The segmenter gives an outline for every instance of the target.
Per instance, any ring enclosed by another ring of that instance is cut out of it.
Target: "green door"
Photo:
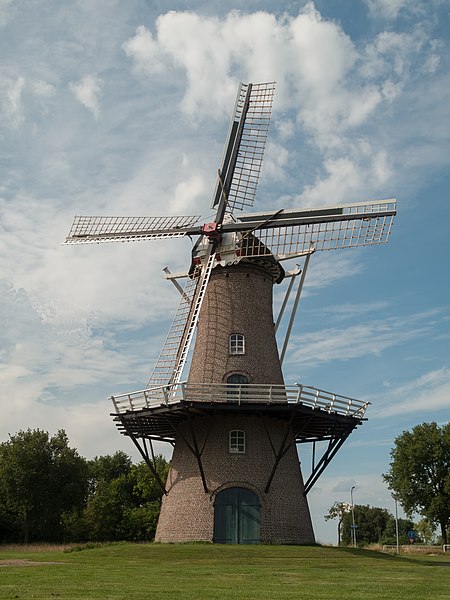
[[[219,492],[216,498],[214,516],[214,542],[228,544],[258,544],[260,541],[260,508],[259,499],[256,493],[247,488],[228,488]]]

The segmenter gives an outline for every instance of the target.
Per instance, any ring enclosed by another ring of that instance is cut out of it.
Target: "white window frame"
[[[229,336],[229,355],[241,355],[245,354],[245,338],[243,334],[234,333]]]
[[[242,430],[231,430],[229,433],[229,453],[234,454],[244,454],[246,450],[246,445],[245,432]]]

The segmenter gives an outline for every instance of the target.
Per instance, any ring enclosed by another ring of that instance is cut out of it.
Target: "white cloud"
[[[99,101],[103,90],[103,80],[93,75],[87,75],[77,82],[72,82],[68,85],[78,101],[93,114],[96,119],[100,116],[100,105]]]
[[[389,395],[389,405],[377,407],[374,411],[374,417],[382,418],[397,415],[401,415],[418,412],[422,412],[431,415],[439,410],[446,409],[450,410],[450,368],[446,367],[430,371],[407,383],[399,386],[394,386],[390,385],[386,388]]]
[[[205,18],[193,13],[182,13],[170,12],[158,18],[157,25],[159,46],[175,66],[185,69],[187,80],[186,92],[180,106],[184,112],[195,119],[203,112],[206,116],[221,117],[229,111],[230,101],[236,89],[236,80],[230,77],[230,69],[235,51],[230,41],[230,33],[231,21],[235,23],[236,19],[232,14],[223,24],[215,17]],[[216,90],[212,99],[212,89]],[[238,37],[236,41],[237,46],[240,41]]]
[[[296,200],[296,204],[303,206],[312,206],[323,205],[328,206],[338,204],[349,200],[357,190],[361,189],[363,175],[359,168],[358,164],[348,158],[341,158],[334,160],[326,160],[324,165],[325,171],[325,175],[319,174],[315,182],[305,188]]]
[[[418,12],[422,10],[423,0],[365,0],[366,3],[373,17],[383,17],[389,20],[393,20],[397,18],[402,11]]]
[[[389,181],[393,174],[392,168],[386,151],[382,150],[377,153],[373,156],[371,173],[372,173],[375,183],[375,188],[382,185]]]
[[[175,214],[182,214],[194,212],[198,209],[200,197],[206,191],[205,187],[205,183],[202,177],[199,173],[195,173],[185,178],[175,186],[174,197],[169,209]]]
[[[356,483],[354,479],[345,479],[347,480],[342,480],[338,481],[331,491],[334,492],[345,492],[347,493],[354,485],[356,488],[355,483]]]
[[[160,50],[151,33],[145,26],[142,25],[137,28],[135,36],[123,44],[123,48],[127,56],[131,57],[134,61],[137,72],[148,73],[161,73],[163,70],[162,56]]]
[[[347,122],[349,127],[354,127],[360,125],[366,121],[369,115],[373,113],[375,109],[380,102],[382,98],[380,91],[375,87],[366,87],[361,93],[358,103],[354,104],[348,112]]]
[[[276,181],[283,181],[286,177],[286,169],[289,159],[289,152],[285,147],[278,143],[269,141],[267,147],[264,159],[264,176]]]
[[[277,134],[280,139],[284,141],[290,138],[294,135],[295,130],[295,126],[292,120],[285,118],[275,119],[274,127],[275,127]]]
[[[324,20],[312,3],[308,3],[296,17],[283,16],[278,19],[272,14],[261,12],[246,15],[231,11],[225,18],[205,17],[189,12],[170,12],[158,17],[156,38],[142,26],[138,28],[136,35],[124,44],[125,51],[134,61],[136,67],[141,73],[158,71],[170,63],[176,68],[184,70],[187,78],[187,89],[180,107],[195,120],[201,116],[219,117],[228,112],[236,87],[236,76],[231,74],[236,70],[242,80],[263,81],[277,80],[277,107],[297,106],[302,121],[314,132],[329,134],[336,125],[348,127],[361,123],[373,110],[382,97],[373,86],[357,85],[350,91],[345,87],[351,82],[350,75],[358,59],[358,54],[350,39],[336,23]]]
[[[323,168],[317,173],[314,181],[304,187],[302,193],[295,197],[292,204],[298,206],[327,206],[366,201],[379,197],[379,189],[385,190],[394,176],[393,162],[386,149],[377,150],[364,138],[355,141],[347,147],[346,157],[326,158],[323,164]],[[385,191],[383,197],[387,196]]]
[[[32,92],[37,98],[40,103],[42,112],[47,115],[49,108],[49,104],[53,97],[55,96],[56,92],[55,86],[39,79],[31,83],[31,88]]]
[[[142,342],[135,340],[133,344],[117,346],[113,337],[106,329],[100,333],[93,330],[93,321],[66,312],[58,305],[55,315],[38,315],[26,290],[16,290],[0,285],[0,311],[1,317],[0,340],[0,386],[8,407],[0,423],[0,439],[5,440],[7,434],[30,427],[38,427],[51,431],[63,426],[69,434],[71,440],[82,453],[93,452],[87,449],[95,447],[96,453],[109,451],[114,430],[108,414],[113,408],[106,396],[112,393],[141,387],[148,377],[151,354],[148,345],[150,338]],[[129,453],[130,447],[117,436],[115,443]]]
[[[436,74],[441,65],[441,56],[443,52],[442,41],[437,39],[430,39],[423,28],[417,27],[408,32],[384,31],[378,34],[372,43],[368,43],[361,51],[361,59],[358,69],[360,75],[369,80],[382,80],[381,90],[385,98],[391,101],[398,97],[402,88],[407,86],[409,81],[416,80],[418,75],[422,74],[431,75]],[[395,89],[395,94],[391,93]]]
[[[324,108],[334,112],[342,109],[341,103],[344,90],[343,84],[357,59],[357,53],[353,44],[350,39],[337,24],[330,21],[325,21],[310,2],[298,17],[289,22],[289,33],[292,37],[291,42],[290,63],[288,69],[298,79],[294,84],[297,88],[297,92],[309,106],[316,104],[318,113]],[[323,116],[327,118],[326,112]]]
[[[47,99],[51,97],[55,94],[55,87],[47,82],[41,80],[37,80],[32,83],[32,87],[33,91],[37,96],[42,98]]]
[[[2,98],[1,103],[1,112],[3,116],[3,127],[15,129],[19,127],[23,123],[24,119],[22,100],[22,96],[25,85],[25,78],[20,76],[13,79],[9,77],[5,77],[0,82],[0,94]]]
[[[75,323],[87,319],[96,319],[98,327],[108,320],[119,321],[125,320],[129,323],[142,323],[159,318],[166,313],[168,306],[176,306],[177,298],[168,284],[161,289],[161,293],[149,303],[148,296],[148,281],[162,281],[161,270],[179,251],[181,240],[172,240],[170,246],[165,242],[155,243],[113,244],[78,247],[60,246],[70,226],[72,209],[62,211],[50,201],[36,201],[33,197],[17,196],[14,205],[0,201],[0,250],[4,259],[0,268],[0,274],[4,281],[11,282],[15,290],[25,289],[34,310],[40,319],[65,329],[72,327],[57,319],[67,319]]]
[[[331,327],[308,333],[302,333],[301,337],[293,337],[288,363],[316,366],[331,361],[340,361],[359,358],[372,355],[379,356],[386,350],[417,338],[428,330],[427,324],[422,322],[422,315],[414,315],[403,318],[386,317],[343,327]]]
[[[429,75],[434,75],[439,69],[441,65],[441,55],[443,55],[445,50],[444,48],[444,44],[441,40],[433,39],[428,42],[429,53],[427,57],[423,66],[423,72]]]
[[[41,114],[47,114],[51,103],[57,91],[54,86],[42,80],[30,78],[18,74],[18,70],[10,67],[6,67],[0,70],[0,127],[11,130],[17,130],[28,120],[33,109],[36,104],[39,106]]]
[[[326,315],[331,315],[335,318],[342,319],[354,318],[354,317],[372,313],[387,308],[388,304],[386,301],[380,300],[378,301],[366,304],[357,304],[349,303],[336,305],[320,310],[321,314]]]

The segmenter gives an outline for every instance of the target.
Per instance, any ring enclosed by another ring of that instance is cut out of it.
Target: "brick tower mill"
[[[155,540],[161,542],[185,542],[311,544],[315,539],[306,495],[352,431],[363,422],[367,403],[300,384],[286,385],[281,370],[309,262],[313,252],[387,243],[395,213],[395,200],[384,200],[316,209],[282,210],[260,213],[236,213],[254,204],[267,136],[275,85],[269,84],[240,84],[211,206],[217,211],[213,222],[202,224],[199,217],[76,217],[65,243],[94,243],[190,236],[197,236],[188,273],[175,275],[165,272],[182,297],[159,358],[145,390],[113,396],[114,418],[120,432],[131,439],[164,491]],[[173,453],[166,483],[160,480],[155,466],[154,440],[173,444]],[[311,443],[313,460],[309,476],[304,480],[300,466],[298,447]],[[276,321],[273,312],[273,287],[284,282],[289,282]],[[303,261],[302,270],[284,271],[282,261],[295,258]],[[276,335],[289,305],[284,340],[278,345]],[[183,370],[190,357],[188,379],[182,379]],[[182,277],[187,280],[184,289],[177,281]],[[195,337],[192,357],[188,350]]]

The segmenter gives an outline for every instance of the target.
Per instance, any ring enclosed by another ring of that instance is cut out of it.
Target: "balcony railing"
[[[192,384],[184,382],[174,385],[160,386],[121,395],[111,396],[116,414],[120,414],[165,406],[174,406],[183,401],[216,404],[234,403],[240,405],[246,404],[289,405],[303,405],[310,408],[337,414],[359,418],[363,418],[369,403],[300,384],[291,385],[249,384]]]

